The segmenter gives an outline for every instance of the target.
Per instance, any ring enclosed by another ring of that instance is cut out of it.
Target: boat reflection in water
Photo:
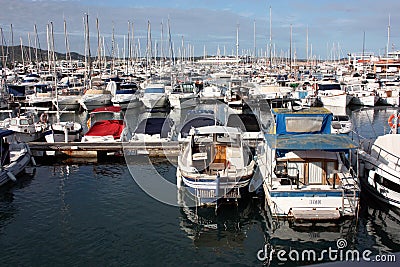
[[[364,244],[364,246],[371,247],[371,250],[375,249],[374,253],[393,253],[399,251],[400,237],[400,212],[399,210],[384,203],[377,201],[369,195],[367,191],[361,194],[362,203],[360,210],[360,219],[359,221],[358,232],[363,234],[359,239],[361,240],[358,242]],[[379,243],[379,246],[375,245]]]
[[[272,218],[270,211],[265,211],[265,243],[261,246],[257,255],[258,259],[266,264],[273,266],[285,264],[291,266],[315,264],[319,264],[325,262],[332,262],[340,260],[338,251],[343,250],[344,252],[348,250],[356,249],[355,245],[357,237],[357,220],[353,218],[330,222],[305,221],[301,222],[291,219],[285,219]],[[361,256],[362,250],[359,250]],[[330,255],[328,251],[332,251]]]
[[[229,248],[244,247],[244,242],[247,237],[247,231],[250,226],[251,218],[254,218],[257,214],[253,201],[241,201],[236,204],[226,204],[221,206],[217,209],[214,207],[197,206],[193,205],[195,201],[192,194],[188,191],[186,187],[183,187],[178,190],[178,203],[180,206],[180,228],[187,233],[188,238],[192,239],[195,247],[224,247]]]

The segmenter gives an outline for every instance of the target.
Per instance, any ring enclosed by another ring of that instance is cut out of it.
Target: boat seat
[[[221,171],[225,169],[225,164],[223,163],[216,163],[214,162],[209,165],[210,174],[212,175],[216,175],[219,171]]]

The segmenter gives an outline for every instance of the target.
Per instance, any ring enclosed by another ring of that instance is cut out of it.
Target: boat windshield
[[[145,93],[150,93],[148,94],[153,93],[165,93],[165,92],[164,88],[146,88],[144,92]]]
[[[20,119],[20,125],[26,125],[33,124],[33,123],[32,119]]]
[[[330,84],[319,84],[318,86],[318,90],[341,90],[340,84],[334,83]]]

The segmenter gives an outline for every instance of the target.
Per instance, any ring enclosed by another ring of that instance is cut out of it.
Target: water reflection
[[[366,246],[368,245],[377,252],[400,252],[400,211],[398,210],[392,209],[383,203],[377,201],[366,193],[362,193],[361,197],[362,201],[362,204],[360,208],[359,235],[359,244]]]
[[[178,200],[180,203],[180,227],[193,242],[195,247],[206,247],[233,248],[243,247],[247,236],[247,231],[251,221],[258,215],[254,207],[254,201],[248,200],[244,201],[240,201],[236,204],[231,204],[219,207],[217,211],[214,207],[196,207],[191,204],[193,200],[190,193],[183,187],[178,191]]]

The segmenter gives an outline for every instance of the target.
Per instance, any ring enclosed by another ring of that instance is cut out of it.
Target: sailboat
[[[46,132],[45,138],[48,143],[60,142],[66,142],[79,141],[81,137],[82,127],[78,122],[68,121],[63,121],[65,122],[60,121],[60,112],[58,104],[58,87],[57,82],[54,83],[55,89],[55,95],[56,117],[56,122],[49,125],[50,130]],[[51,26],[52,40],[52,56],[55,63],[54,44],[54,40],[53,29]],[[54,66],[54,78],[56,82],[56,70]]]

